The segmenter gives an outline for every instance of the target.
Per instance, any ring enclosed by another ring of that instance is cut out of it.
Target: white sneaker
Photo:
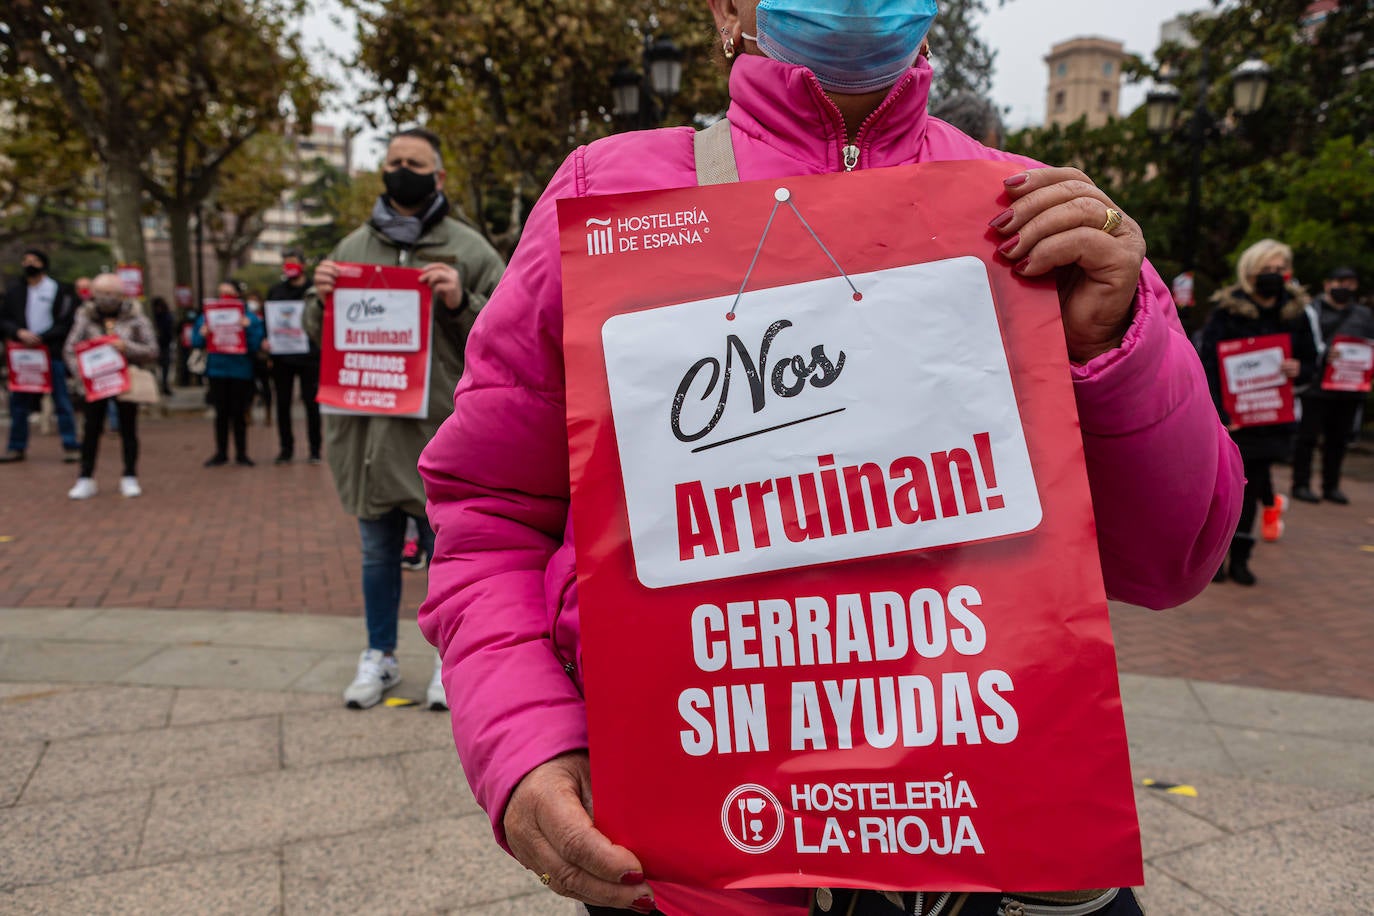
[[[142,490],[136,477],[130,476],[121,477],[119,486],[121,496],[127,498],[135,498],[142,495]]]
[[[97,485],[95,479],[88,477],[80,477],[72,488],[68,491],[68,498],[74,500],[84,500],[94,497],[97,493]]]
[[[444,685],[442,679],[442,660],[436,651],[436,659],[432,677],[428,687],[426,696],[428,708],[432,710],[445,710],[449,709]]]
[[[344,692],[344,698],[347,708],[362,709],[370,708],[382,700],[384,692],[399,684],[401,679],[397,662],[394,656],[387,656],[379,650],[369,649],[361,653],[355,678]]]

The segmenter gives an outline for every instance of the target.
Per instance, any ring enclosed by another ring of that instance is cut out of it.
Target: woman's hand
[[[1291,379],[1296,378],[1300,370],[1300,364],[1298,360],[1290,358],[1282,361],[1280,367],[1281,372],[1286,378]]]
[[[1056,270],[1069,358],[1080,365],[1119,345],[1132,320],[1132,307],[1147,246],[1137,222],[1122,213],[1121,223],[1110,232],[1104,231],[1113,202],[1080,170],[1072,168],[1041,168],[1018,173],[1003,182],[1013,205],[989,223],[1004,239],[997,251],[1015,265],[1014,270],[1025,277],[1040,277]]]
[[[570,753],[546,762],[528,773],[512,793],[502,820],[508,845],[519,861],[539,876],[548,876],[547,886],[557,893],[593,904],[648,913],[655,909],[651,891],[644,879],[640,862],[629,850],[613,844],[592,825],[589,765],[587,753]]]

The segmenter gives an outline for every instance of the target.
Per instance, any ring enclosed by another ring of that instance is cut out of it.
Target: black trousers
[[[1243,460],[1243,468],[1246,479],[1241,513],[1237,525],[1236,535],[1249,535],[1252,530],[1255,518],[1261,506],[1273,506],[1275,499],[1271,472],[1272,460]]]
[[[290,363],[274,359],[272,372],[276,398],[276,405],[280,452],[283,457],[293,457],[295,444],[292,423],[291,404],[294,380],[299,379],[300,395],[306,412],[308,442],[311,456],[318,457],[322,446],[321,421],[319,407],[316,401],[319,381],[319,363]]]
[[[1292,482],[1293,488],[1310,487],[1315,449],[1320,439],[1322,448],[1321,488],[1324,493],[1339,488],[1342,466],[1360,403],[1357,398],[1325,398],[1307,397],[1302,400],[1303,414],[1299,426],[1294,452]]]
[[[100,439],[103,433],[111,398],[85,402],[83,408],[83,435],[80,453],[80,477],[92,477],[96,466]],[[114,400],[118,418],[123,457],[123,476],[135,476],[139,450],[137,435],[138,404]]]
[[[254,380],[250,379],[224,378],[209,378],[208,398],[215,411],[215,428],[216,456],[227,457],[229,432],[232,428],[236,458],[247,457],[246,431],[247,416],[252,404],[255,392]]]

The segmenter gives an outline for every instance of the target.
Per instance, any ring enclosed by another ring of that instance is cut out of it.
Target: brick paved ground
[[[1180,609],[1158,613],[1122,605],[1113,607],[1113,621],[1122,671],[1374,699],[1374,455],[1351,455],[1350,472],[1341,486],[1354,502],[1351,506],[1294,504],[1288,515],[1285,535],[1278,543],[1258,543],[1251,565],[1260,582],[1251,589],[1230,583],[1210,585],[1202,595]],[[1274,468],[1275,486],[1288,491],[1289,468]]]
[[[248,448],[258,467],[204,469],[201,462],[214,451],[211,422],[197,414],[144,419],[140,433],[142,498],[127,501],[118,497],[119,440],[106,432],[96,476],[102,492],[84,504],[65,498],[77,472],[74,465],[62,465],[55,435],[32,442],[26,463],[0,466],[0,538],[14,538],[0,544],[0,606],[197,608],[319,614],[361,615],[360,560],[356,521],[342,511],[327,465],[309,466],[303,460],[278,468],[270,463],[277,451],[276,428],[250,427]],[[425,574],[406,574],[405,602],[412,610],[424,596]],[[298,447],[304,438],[303,427],[296,432]]]
[[[0,607],[131,607],[257,610],[312,614],[361,615],[357,526],[339,507],[326,466],[272,466],[276,434],[258,425],[250,430],[250,452],[262,463],[255,469],[203,469],[200,462],[211,452],[211,428],[205,418],[183,416],[144,421],[143,498],[126,502],[114,494],[118,477],[117,438],[104,441],[100,496],[84,505],[65,499],[75,468],[60,464],[55,436],[38,437],[25,464],[0,467],[0,540],[0,568]],[[1351,507],[1295,505],[1284,541],[1258,546],[1254,564],[1260,586],[1215,585],[1185,607],[1162,614],[1121,606],[1112,609],[1123,671],[1374,699],[1374,472],[1374,456],[1353,458],[1347,490],[1356,503]],[[414,609],[423,596],[424,575],[406,574],[405,608]],[[1278,468],[1275,479],[1286,489],[1287,468]]]

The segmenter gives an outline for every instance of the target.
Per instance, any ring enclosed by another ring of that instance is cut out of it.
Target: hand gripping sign
[[[419,269],[340,263],[338,284],[326,302],[321,337],[321,371],[318,401],[324,412],[421,418],[427,417],[431,361],[431,289],[419,280]]]
[[[204,302],[204,334],[207,343],[206,352],[231,355],[247,355],[247,339],[246,330],[243,323],[245,315],[243,303],[234,299],[219,299]]]
[[[1282,362],[1291,357],[1291,339],[1286,333],[1222,341],[1218,345],[1223,405],[1233,424],[1244,427],[1290,423],[1295,419],[1293,390],[1290,379],[1282,373]]]
[[[75,350],[78,371],[84,387],[85,397],[88,402],[115,397],[128,391],[131,387],[126,359],[115,345],[118,339],[110,335],[76,343]]]
[[[43,346],[28,346],[11,342],[6,348],[9,373],[9,388],[12,393],[23,393],[44,394],[52,392],[51,366],[47,349]]]
[[[1374,375],[1374,340],[1346,335],[1338,335],[1332,338],[1326,357],[1326,367],[1321,386],[1323,390],[1350,392],[1369,392]]]
[[[986,224],[999,205],[972,206],[962,188],[997,185],[1007,165],[960,163],[561,201],[568,428],[584,666],[597,827],[638,854],[653,877],[716,887],[834,886],[900,889],[1064,889],[1139,884],[1143,871],[1112,644],[1058,300],[1052,285],[1026,283],[992,260]]]
[[[304,302],[299,300],[268,300],[264,305],[269,351],[273,356],[309,354],[310,349],[309,340],[303,327]]]

